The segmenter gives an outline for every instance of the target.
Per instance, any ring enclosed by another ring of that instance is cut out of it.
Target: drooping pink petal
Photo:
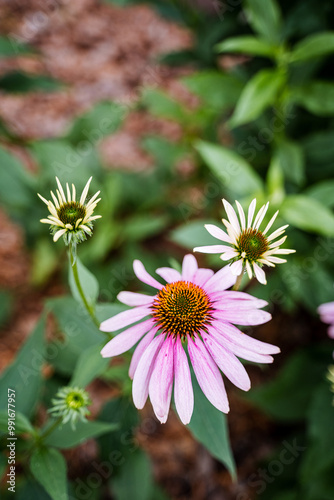
[[[242,332],[236,327],[228,323],[217,323],[217,322],[212,325],[215,329],[217,331],[223,334],[224,338],[228,339],[231,342],[247,349],[253,351],[262,355],[276,354],[280,352],[279,347],[265,342],[260,341]]]
[[[214,270],[202,268],[197,270],[193,278],[193,283],[199,286],[203,286],[214,274]]]
[[[151,296],[144,294],[132,292],[123,291],[118,294],[117,299],[121,302],[129,306],[136,306],[147,305],[153,303],[155,296]]]
[[[245,391],[249,390],[251,385],[249,377],[243,365],[242,364],[231,351],[223,347],[209,334],[203,332],[202,337],[205,344],[214,361],[220,369],[234,385]]]
[[[133,398],[134,403],[137,409],[142,409],[144,406],[148,396],[149,384],[150,379],[153,368],[155,362],[156,356],[160,348],[164,341],[164,335],[159,335],[152,340],[145,350],[140,359],[138,365],[134,374],[132,390]]]
[[[186,425],[190,422],[193,411],[194,403],[194,397],[189,366],[188,363],[187,356],[182,346],[182,342],[178,336],[174,344],[174,399],[177,412],[183,424]]]
[[[146,306],[140,306],[130,310],[124,311],[102,322],[100,326],[100,330],[106,332],[111,332],[116,331],[122,328],[132,324],[138,321],[151,314],[151,308]]]
[[[101,351],[102,357],[109,357],[116,356],[125,352],[135,345],[145,333],[147,333],[154,325],[154,321],[151,319],[145,321],[126,330],[119,334],[107,343]]]
[[[163,268],[158,268],[156,271],[157,274],[163,278],[166,282],[171,283],[176,282],[181,280],[181,276],[180,272],[174,269],[166,267],[161,267]]]
[[[168,416],[172,392],[174,368],[173,365],[173,338],[167,337],[161,347],[161,348],[157,354],[153,370],[150,378],[149,387],[149,395],[156,416],[160,421],[161,423],[165,423]]]
[[[230,250],[231,249],[229,246],[223,245],[209,245],[207,246],[195,247],[193,252],[207,253],[211,254],[222,253]]]
[[[203,287],[207,292],[222,291],[227,289],[234,285],[236,281],[236,276],[233,276],[230,271],[229,266],[225,266],[213,275],[203,286]]]
[[[192,279],[194,275],[198,268],[197,262],[195,257],[193,255],[189,254],[184,257],[182,265],[182,280],[187,281],[192,281]]]
[[[227,243],[231,243],[232,242],[230,237],[223,230],[212,224],[205,224],[205,227],[208,232],[214,237],[218,239]]]
[[[192,341],[191,337],[188,341],[188,350],[191,361],[198,383],[207,398],[216,408],[225,413],[229,413],[229,406],[227,397],[222,377],[216,364],[208,352],[203,343],[200,339],[196,338]]]
[[[265,272],[263,270],[258,264],[254,263],[253,264],[253,268],[257,279],[260,283],[265,284],[267,283],[266,278]]]
[[[163,285],[161,284],[150,275],[146,270],[144,266],[141,261],[137,260],[135,260],[133,264],[133,268],[136,275],[138,279],[152,287],[156,288],[160,290],[163,288]]]
[[[158,329],[159,328],[155,327],[145,335],[142,339],[138,344],[133,354],[130,365],[129,370],[129,376],[132,380],[140,359],[149,344],[150,344],[158,330]]]
[[[217,319],[222,321],[229,322],[240,325],[254,325],[252,326],[263,324],[267,322],[271,319],[271,314],[265,311],[260,310],[256,309],[247,309],[245,310],[224,310],[226,311],[218,310],[214,311],[213,316]]]

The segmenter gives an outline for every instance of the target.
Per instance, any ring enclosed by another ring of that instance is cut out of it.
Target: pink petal
[[[216,273],[204,284],[203,288],[209,293],[216,291],[222,291],[227,289],[234,285],[236,281],[236,277],[232,275],[230,271],[229,266],[225,266]]]
[[[157,326],[148,333],[144,336],[137,346],[133,354],[130,365],[129,370],[129,376],[132,380],[140,359],[149,344],[150,344],[158,330]]]
[[[253,266],[256,278],[262,284],[267,284],[266,277],[265,273],[262,268],[255,263],[254,262]]]
[[[263,304],[261,305],[256,305],[256,307],[263,307],[269,304],[268,303],[268,302],[261,299],[258,299],[249,294],[245,292],[237,291],[232,291],[234,290],[230,291],[214,292],[213,293],[209,295],[211,296],[216,300],[223,300],[227,301],[228,300],[234,302],[234,300],[240,301],[241,300],[244,302],[248,302],[250,305],[255,304]]]
[[[234,385],[245,391],[249,390],[251,385],[249,377],[242,363],[236,358],[234,354],[223,347],[211,336],[205,333],[202,333],[202,337],[205,344],[214,361],[220,369]]]
[[[212,327],[219,332],[223,334],[224,338],[228,339],[232,343],[260,354],[263,355],[276,354],[280,352],[280,350],[277,346],[257,340],[242,332],[238,328],[233,325],[226,323],[214,323]]]
[[[197,270],[193,278],[193,283],[199,286],[203,286],[214,274],[214,270],[202,268]]]
[[[119,301],[129,306],[136,306],[145,305],[153,303],[155,296],[149,296],[144,294],[124,291],[119,293],[117,297]]]
[[[193,255],[189,254],[184,257],[182,265],[182,280],[187,281],[192,281],[192,279],[194,275],[198,268],[197,262],[195,257]]]
[[[141,409],[143,408],[148,397],[149,383],[157,353],[164,341],[164,335],[159,335],[153,339],[144,352],[140,359],[136,370],[134,375],[132,388],[133,400],[136,408]]]
[[[140,306],[133,309],[122,312],[102,322],[100,326],[100,330],[106,332],[111,332],[116,331],[124,327],[134,323],[142,319],[148,315],[152,312],[150,307],[144,306]]]
[[[222,241],[229,243],[231,243],[231,239],[223,230],[212,224],[206,224],[205,227],[208,232],[214,237]]]
[[[259,325],[267,322],[271,320],[271,314],[265,311],[260,310],[256,309],[249,309],[245,310],[232,310],[230,311],[226,310],[224,311],[216,310],[213,314],[215,318],[226,322],[229,322],[240,325]]]
[[[107,343],[101,351],[102,357],[109,357],[116,356],[125,352],[135,345],[145,333],[146,333],[153,327],[154,323],[153,319],[148,319],[150,320],[145,321],[126,330],[119,334]]]
[[[174,345],[174,398],[176,409],[181,420],[184,425],[188,424],[190,422],[193,411],[194,401],[194,397],[189,366],[188,363],[187,356],[182,346],[182,342],[178,336]]]
[[[221,311],[243,311],[252,310],[256,308],[261,308],[267,305],[267,302],[261,299],[252,298],[254,300],[249,300],[239,299],[235,298],[235,300],[231,299],[222,298],[216,300],[214,304],[214,308]]]
[[[188,342],[188,348],[189,354],[197,380],[203,392],[207,398],[216,408],[225,413],[228,413],[229,409],[229,405],[222,377],[217,366],[209,354],[201,340],[197,339],[193,340],[190,338]]]
[[[334,325],[331,325],[328,329],[328,335],[330,338],[334,338]]]
[[[211,254],[222,253],[227,251],[231,249],[231,247],[224,245],[207,245],[209,246],[196,247],[194,248],[194,252],[207,253]]]
[[[167,283],[171,283],[176,282],[181,280],[181,274],[176,270],[171,268],[165,267],[156,270],[156,273],[164,279]]]
[[[138,279],[152,287],[156,288],[160,290],[163,288],[163,285],[161,284],[150,275],[146,270],[144,266],[141,261],[137,260],[135,260],[133,264],[133,268],[136,275]]]
[[[173,382],[173,376],[174,372],[173,365],[173,339],[169,336],[164,342],[156,357],[154,367],[150,378],[149,387],[149,395],[155,414],[161,423],[165,423],[168,416],[171,398]]]

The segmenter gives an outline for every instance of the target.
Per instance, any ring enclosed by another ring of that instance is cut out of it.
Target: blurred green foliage
[[[25,141],[13,133],[4,123],[0,123],[0,200],[2,208],[24,229],[27,248],[32,257],[31,286],[41,287],[61,275],[66,282],[63,243],[53,244],[45,226],[39,223],[46,210],[36,195],[37,191],[43,195],[53,188],[55,174],[64,182],[74,182],[79,190],[93,174],[92,189],[103,191],[98,213],[104,217],[95,224],[94,236],[81,247],[80,277],[87,289],[99,321],[125,309],[114,301],[119,290],[136,288],[131,265],[134,258],[144,259],[150,272],[196,246],[215,242],[203,227],[205,223],[218,221],[224,214],[220,199],[239,200],[245,208],[254,196],[260,204],[270,200],[269,219],[277,209],[281,211],[276,226],[289,222],[288,247],[298,250],[287,262],[270,273],[267,286],[253,285],[251,292],[290,313],[300,314],[304,307],[315,316],[318,304],[333,300],[334,260],[334,86],[333,79],[334,45],[334,6],[332,1],[246,0],[242,2],[217,2],[204,13],[185,1],[151,0],[149,4],[169,19],[182,23],[193,31],[194,45],[190,50],[163,55],[161,62],[175,66],[188,66],[194,70],[181,81],[198,99],[198,106],[189,107],[159,88],[145,88],[135,106],[153,115],[178,123],[182,129],[182,138],[173,143],[157,135],[144,136],[140,146],[154,158],[155,167],[140,174],[105,168],[98,149],[100,139],[118,131],[130,109],[117,102],[102,102],[75,120],[63,137],[45,140]],[[133,442],[138,416],[128,398],[130,390],[126,369],[120,366],[107,367],[108,362],[96,356],[104,339],[84,310],[72,279],[69,284],[74,297],[65,296],[49,299],[45,306],[56,322],[58,338],[45,345],[42,319],[1,380],[1,410],[6,409],[7,387],[13,385],[23,394],[18,407],[19,431],[34,440],[38,432],[26,418],[35,418],[35,409],[40,397],[46,406],[60,387],[69,382],[84,387],[97,376],[115,385],[125,395],[107,403],[95,422],[72,433],[67,429],[51,433],[44,446],[35,448],[30,461],[32,476],[18,485],[17,498],[60,499],[67,490],[76,497],[79,486],[92,498],[102,498],[104,485],[92,491],[87,484],[67,483],[64,460],[56,447],[76,446],[84,438],[97,436],[102,459],[107,460],[112,449],[117,449],[125,460],[116,464],[111,488],[116,498],[163,499],[165,494],[154,484],[147,454],[122,443],[122,435],[131,429],[129,443]],[[278,422],[284,422],[286,432],[295,437],[298,422],[298,440],[307,450],[265,487],[259,498],[281,499],[332,500],[334,496],[333,471],[334,461],[333,409],[328,385],[325,381],[326,368],[330,361],[331,346],[315,343],[291,355],[274,381],[251,392],[249,399]],[[0,77],[1,92],[57,91],[62,84],[45,75],[10,72]],[[190,428],[196,437],[233,472],[234,466],[229,446],[220,448],[206,432],[205,417],[210,408],[197,412]],[[0,55],[5,58],[34,51],[11,38],[1,37]],[[30,174],[11,149],[12,145],[23,147],[39,166],[37,175]],[[10,316],[12,296],[1,291],[0,322],[4,323]],[[189,158],[194,164],[191,174],[180,174],[180,162]],[[53,367],[54,375],[45,381],[40,371],[45,360]],[[221,262],[217,256],[206,256],[208,265],[219,267]],[[29,452],[29,441],[22,439],[22,456]],[[196,202],[189,194],[194,187],[202,194]],[[137,1],[107,0],[125,7]],[[221,415],[209,414],[209,422],[218,422]],[[29,378],[29,385],[22,390],[23,378]],[[227,64],[227,57],[236,57],[234,64]],[[225,434],[225,419],[219,430]],[[289,324],[281,335],[289,335]],[[97,276],[99,285],[85,265]],[[126,481],[130,473],[134,483]]]

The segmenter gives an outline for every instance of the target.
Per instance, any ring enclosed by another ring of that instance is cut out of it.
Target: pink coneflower
[[[156,273],[162,277],[167,283],[163,285],[151,276],[140,261],[134,260],[134,271],[138,279],[159,291],[153,296],[130,292],[122,292],[117,296],[121,302],[135,308],[123,312],[103,322],[100,327],[102,331],[113,332],[137,323],[125,330],[107,343],[101,352],[103,357],[115,356],[123,353],[140,341],[134,352],[128,373],[133,380],[133,399],[136,407],[142,410],[149,394],[156,417],[164,424],[167,419],[174,382],[174,401],[181,420],[184,424],[189,423],[193,410],[194,399],[190,371],[186,351],[188,352],[191,363],[201,389],[209,401],[221,411],[227,413],[230,409],[220,370],[238,387],[246,391],[250,389],[250,380],[245,369],[236,356],[253,362],[270,363],[274,360],[269,354],[279,353],[279,348],[256,340],[244,334],[233,324],[244,325],[258,325],[271,320],[271,314],[259,309],[268,304],[245,293],[226,290],[234,284],[235,278],[226,266],[216,273],[208,269],[199,269],[195,257],[187,254],[183,261],[182,272],[166,267],[157,269]]]
[[[254,275],[260,283],[266,284],[266,277],[262,267],[264,265],[275,267],[275,264],[285,263],[286,260],[276,256],[294,253],[295,250],[279,248],[286,241],[286,235],[278,240],[283,234],[288,225],[282,226],[269,235],[268,233],[278,214],[278,210],[273,216],[263,231],[259,229],[269,207],[269,202],[261,207],[254,219],[256,204],[256,198],[252,201],[249,207],[247,220],[243,209],[237,200],[236,203],[238,210],[239,218],[232,206],[227,201],[222,199],[229,220],[222,219],[228,233],[216,226],[211,224],[204,225],[211,235],[227,244],[212,245],[194,248],[194,251],[205,253],[221,253],[220,258],[225,261],[230,261],[230,271],[236,276],[240,275],[246,270],[250,280]]]
[[[318,308],[318,312],[320,316],[321,321],[330,325],[328,329],[328,333],[329,337],[334,338],[334,302],[328,302],[330,303],[325,303],[319,306]]]

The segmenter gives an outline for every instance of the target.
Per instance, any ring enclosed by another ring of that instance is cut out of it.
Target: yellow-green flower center
[[[184,281],[180,281],[165,285],[163,289],[158,292],[157,297],[152,306],[152,315],[157,326],[161,328],[165,334],[170,335],[174,337],[179,336],[184,340],[188,335],[193,336],[198,334],[210,324],[211,319],[212,305],[208,296],[204,290],[198,286],[192,283]]]
[[[78,410],[79,409],[87,404],[87,400],[84,398],[82,394],[76,392],[72,392],[67,395],[65,402],[67,406],[68,407],[74,410]]]
[[[267,238],[259,231],[253,228],[249,228],[241,233],[237,242],[237,246],[236,247],[242,257],[246,259],[251,262],[257,261],[269,248],[269,244]]]
[[[71,201],[73,202],[69,202],[62,204],[58,210],[57,209],[57,214],[59,218],[65,225],[70,224],[74,226],[78,219],[82,219],[83,220],[86,214],[86,210],[84,206],[83,206],[78,202]]]

